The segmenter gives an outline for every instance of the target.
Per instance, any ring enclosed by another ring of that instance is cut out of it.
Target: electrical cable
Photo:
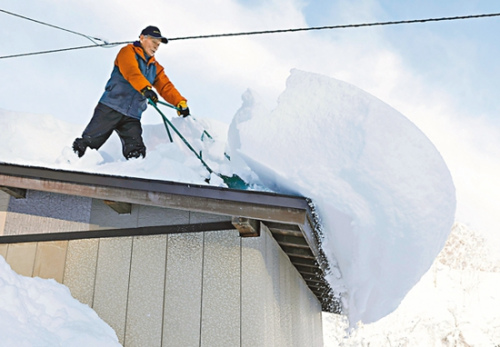
[[[0,12],[1,12],[14,16],[27,20],[43,25],[44,25],[57,29],[81,36],[86,38],[95,44],[99,44],[95,41],[100,41],[104,43],[104,44],[108,44],[109,43],[104,40],[96,37],[94,37],[74,31],[67,29],[54,25],[44,22],[37,20],[24,16],[11,12],[1,9],[0,8]]]
[[[223,37],[246,36],[264,34],[270,34],[294,32],[318,30],[326,30],[367,27],[380,26],[434,22],[458,20],[483,18],[500,16],[500,13],[446,17],[421,19],[394,21],[351,24],[327,26],[308,27],[260,31],[256,31],[232,33],[192,36],[169,38],[169,41],[197,39],[202,39]],[[116,42],[110,43],[97,38],[92,38],[86,35],[45,23],[41,22],[22,16],[11,13],[0,9],[0,11],[10,14],[42,24],[83,36],[94,42],[92,39],[102,41],[105,43],[84,46],[80,46],[58,49],[43,51],[17,54],[5,56],[0,56],[0,59],[14,58],[26,56],[37,55],[52,53],[75,50],[97,47],[106,47],[132,43],[133,41]]]
[[[4,56],[0,56],[0,59],[4,59],[21,57],[46,54],[62,52],[76,50],[91,48],[98,47],[107,47],[131,43],[134,41],[122,41],[124,42],[119,42],[99,44],[90,45],[73,47],[57,49],[42,51],[27,53],[23,53]]]
[[[376,26],[381,26],[405,24],[409,24],[430,22],[447,21],[456,20],[471,19],[500,16],[500,13],[492,13],[490,14],[471,15],[463,16],[446,17],[436,18],[420,19],[382,22],[378,22],[353,24],[326,26],[310,27],[290,29],[245,32],[207,35],[193,36],[174,38],[169,39],[169,41],[180,40],[196,39],[220,37],[240,36],[247,35],[270,34],[291,32],[308,31],[314,30],[337,29],[354,28]]]

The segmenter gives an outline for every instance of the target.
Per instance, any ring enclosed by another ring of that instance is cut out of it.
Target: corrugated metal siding
[[[38,275],[45,278],[54,278],[68,286],[75,297],[94,308],[101,318],[114,328],[121,342],[126,346],[321,346],[321,305],[266,229],[259,238],[240,238],[237,231],[218,231],[203,233],[80,240],[31,243],[5,245],[7,260],[16,271],[28,276]]]
[[[79,240],[0,244],[0,252],[15,271],[23,275],[53,278],[69,287],[74,297],[93,308],[115,331],[120,341],[127,346],[322,346],[321,305],[266,227],[262,224],[261,237],[241,238],[235,229],[181,234],[103,238]],[[31,223],[30,230],[66,231],[77,223],[83,229],[87,228],[93,230],[176,224],[202,223],[229,219],[231,217],[147,206],[133,205],[130,215],[117,215],[99,199],[67,201],[68,205],[84,206],[83,215],[74,215],[69,222],[41,209],[33,216],[27,210],[22,213],[19,204],[10,208],[6,220],[12,233],[21,230],[20,226]],[[36,202],[58,200],[53,196],[37,196]]]

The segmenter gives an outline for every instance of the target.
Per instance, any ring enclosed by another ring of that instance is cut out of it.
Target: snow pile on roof
[[[275,111],[269,111],[253,92],[245,92],[243,105],[229,127],[212,121],[179,118],[172,111],[172,121],[197,150],[202,150],[204,159],[214,171],[230,176],[235,172],[256,188],[302,195],[313,200],[319,211],[324,231],[323,247],[336,271],[332,272],[330,282],[337,292],[341,293],[351,323],[376,321],[394,310],[408,292],[428,269],[443,246],[453,224],[455,208],[455,192],[449,171],[435,147],[409,120],[381,101],[353,86],[324,76],[293,70]],[[124,160],[121,155],[121,145],[115,134],[99,151],[89,150],[81,160],[71,150],[72,141],[81,134],[91,115],[77,126],[62,123],[49,116],[31,116],[0,111],[0,161],[4,162],[90,172],[203,184],[209,175],[201,163],[174,134],[175,143],[169,143],[163,124],[145,127],[145,141],[148,151],[145,159]],[[209,184],[222,185],[222,180],[212,174]],[[207,129],[214,140],[204,139],[202,129]],[[231,161],[224,156],[226,142]]]
[[[332,262],[337,261],[342,279],[332,278],[333,286],[344,286],[348,312],[352,324],[360,320],[367,323],[380,319],[395,309],[407,293],[430,267],[446,241],[454,221],[455,205],[455,191],[450,174],[440,154],[423,133],[405,117],[381,101],[352,85],[323,76],[294,70],[288,80],[286,91],[280,96],[277,108],[270,113],[251,91],[244,95],[244,104],[230,126],[229,146],[232,158],[240,157],[266,186],[276,191],[302,195],[314,199],[324,224],[324,249]]]
[[[74,299],[66,286],[59,284],[55,281],[21,276],[16,274],[0,255],[0,333],[2,346],[71,346],[76,347],[99,346],[104,347],[121,346],[113,329],[98,317],[94,310]]]

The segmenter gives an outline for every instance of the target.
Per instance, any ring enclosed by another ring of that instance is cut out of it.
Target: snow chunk
[[[437,149],[417,127],[397,111],[371,95],[350,84],[320,75],[293,70],[284,93],[279,97],[277,109],[270,112],[254,93],[247,91],[244,96],[244,103],[230,126],[228,138],[228,151],[235,162],[242,161],[256,174],[261,182],[277,192],[299,194],[313,199],[318,208],[325,231],[323,247],[332,262],[337,262],[342,273],[341,283],[331,275],[332,287],[343,286],[345,303],[351,325],[359,321],[367,323],[376,321],[396,309],[404,297],[430,267],[444,245],[453,224],[456,203],[454,186],[448,169]],[[236,172],[243,177],[251,177],[243,172]]]

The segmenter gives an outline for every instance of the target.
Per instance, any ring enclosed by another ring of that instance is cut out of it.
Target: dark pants
[[[96,107],[92,118],[82,134],[82,138],[89,147],[94,149],[98,149],[108,140],[114,129],[120,137],[122,144],[122,151],[125,158],[130,158],[132,152],[136,152],[145,156],[146,149],[142,137],[142,127],[139,119],[126,116],[115,110],[103,104],[99,103]]]

